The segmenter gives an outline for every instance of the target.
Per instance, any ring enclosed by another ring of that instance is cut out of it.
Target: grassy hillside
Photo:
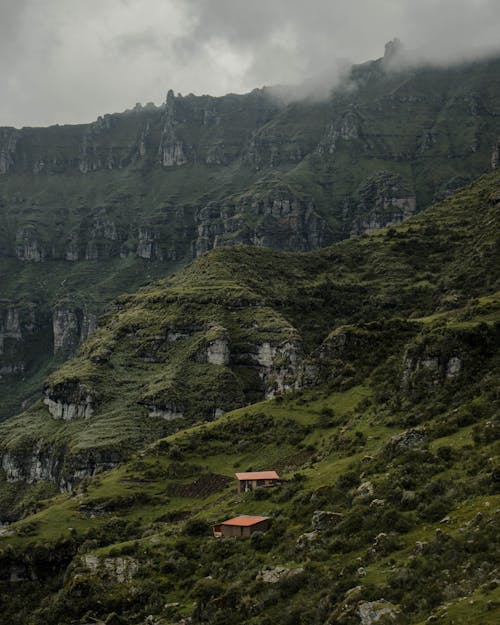
[[[1,426],[2,478],[0,482],[0,514],[14,522],[0,529],[0,606],[14,625],[85,623],[191,623],[270,625],[363,625],[374,622],[494,625],[500,616],[498,581],[499,439],[500,312],[499,173],[493,173],[405,224],[302,255],[243,247],[215,250],[169,278],[119,300],[78,355],[52,374],[47,383],[48,406],[41,403]],[[246,540],[212,538],[209,525],[239,514],[269,515],[272,529]],[[285,479],[281,487],[237,495],[234,471],[277,469]],[[58,407],[69,416],[67,420],[48,415]]]
[[[182,272],[131,295],[121,297],[91,339],[83,345],[77,357],[67,362],[48,379],[45,398],[57,407],[71,405],[90,408],[93,418],[53,419],[42,401],[1,427],[1,450],[18,455],[35,448],[76,458],[92,449],[121,456],[141,443],[201,419],[212,419],[217,413],[259,400],[281,390],[316,383],[322,374],[308,375],[309,360],[315,361],[322,346],[328,348],[330,333],[344,324],[358,324],[397,317],[418,318],[465,306],[472,298],[498,291],[498,173],[493,174],[402,226],[344,242],[326,250],[296,255],[251,248],[220,249],[194,262]],[[67,467],[60,463],[55,482],[75,471],[73,460]],[[211,352],[221,349],[218,357]]]
[[[494,566],[498,540],[498,398],[500,295],[473,300],[466,309],[390,326],[392,342],[380,341],[389,325],[376,322],[357,329],[365,348],[336,361],[326,383],[241,409],[155,442],[124,465],[82,484],[76,492],[36,504],[39,511],[8,527],[1,539],[2,570],[19,576],[17,584],[0,584],[4,609],[14,623],[60,623],[98,621],[140,623],[151,613],[157,623],[173,623],[190,616],[194,623],[360,623],[360,611],[367,604],[391,609],[397,622],[424,623],[431,615],[448,624],[497,622],[500,604]],[[247,540],[211,538],[208,525],[238,514],[263,514],[272,517],[272,529]],[[280,487],[237,496],[234,471],[277,468],[286,480]],[[459,374],[440,369],[454,354],[463,363]],[[441,364],[436,368],[426,365],[412,369],[407,362],[428,362],[432,354]],[[275,575],[274,582],[264,581],[262,571]]]

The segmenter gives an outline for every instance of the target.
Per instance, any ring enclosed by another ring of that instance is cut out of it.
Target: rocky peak
[[[168,167],[184,165],[188,160],[186,156],[184,144],[175,129],[177,123],[175,117],[175,103],[176,99],[173,90],[170,89],[167,94],[165,106],[165,111],[163,117],[163,127],[158,151],[159,161],[164,167]]]
[[[403,57],[404,53],[404,46],[399,38],[395,38],[385,44],[384,55],[382,61],[382,65],[386,70],[397,69],[398,65],[401,61]]]
[[[384,53],[384,59],[389,60],[393,58],[401,52],[403,48],[403,45],[400,39],[396,37],[390,41],[385,44]]]
[[[170,88],[167,92],[165,103],[167,108],[173,106],[175,99],[175,95],[173,90],[171,89]]]

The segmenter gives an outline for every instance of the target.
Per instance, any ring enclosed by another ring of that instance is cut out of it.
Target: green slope
[[[18,474],[29,480],[37,463],[57,465],[57,471],[45,476],[61,485],[79,472],[115,462],[140,444],[199,420],[210,420],[219,413],[262,399],[282,390],[316,383],[322,377],[322,350],[335,352],[335,329],[347,323],[358,324],[400,317],[413,319],[464,306],[471,298],[498,291],[498,173],[494,173],[406,224],[307,254],[290,254],[252,248],[221,249],[199,259],[177,275],[120,299],[102,322],[102,327],[84,344],[79,353],[48,378],[45,395],[53,416],[41,401],[1,427],[0,449],[11,456]],[[61,413],[69,406],[92,418],[69,418],[77,413]],[[382,342],[392,333],[389,325]]]
[[[419,625],[426,622],[495,624],[500,610],[496,562],[498,554],[498,438],[500,353],[499,221],[498,217],[500,174],[494,173],[404,224],[311,253],[295,254],[249,248],[221,249],[202,257],[176,275],[119,300],[78,355],[52,374],[47,383],[47,399],[91,404],[93,413],[68,420],[52,418],[42,403],[1,425],[2,478],[0,482],[0,513],[4,519],[23,518],[0,530],[0,599],[3,611],[15,625],[103,622],[141,624],[147,619],[165,625],[191,617],[193,624],[360,624],[368,613],[384,621]],[[248,540],[212,539],[208,525],[238,514],[261,514],[272,517],[271,529]],[[280,487],[237,496],[233,475],[236,470],[278,469],[286,480]],[[215,409],[243,406],[218,417]],[[171,421],[157,412],[180,412]],[[57,494],[55,485],[74,490]],[[255,401],[277,392],[275,399]]]
[[[14,569],[21,580],[15,587],[0,581],[4,610],[14,623],[63,623],[116,618],[128,623],[140,623],[151,613],[157,623],[171,623],[190,615],[195,623],[360,623],[359,610],[368,603],[391,608],[400,622],[420,624],[435,614],[443,623],[497,623],[499,610],[494,558],[498,547],[498,399],[500,298],[498,294],[473,301],[469,307],[407,324],[391,324],[391,342],[387,344],[387,323],[364,326],[359,348],[336,359],[327,383],[235,411],[211,423],[199,425],[152,444],[126,464],[91,480],[74,493],[38,504],[39,511],[12,525],[0,539],[2,569],[8,576]],[[247,540],[210,538],[208,524],[239,514],[271,515],[272,529]],[[236,495],[234,471],[276,468],[287,481],[279,488]],[[280,566],[293,571],[275,583],[259,581],[260,572]],[[459,355],[463,366],[455,377],[445,371],[451,354]],[[409,368],[408,361],[424,363],[437,357],[440,367]],[[332,522],[315,514],[318,509],[342,514]]]

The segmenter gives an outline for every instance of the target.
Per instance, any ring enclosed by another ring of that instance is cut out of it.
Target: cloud
[[[500,7],[498,0],[332,0],[201,0],[9,0],[0,0],[0,78],[2,89],[0,104],[0,125],[27,125],[86,122],[100,114],[129,108],[137,101],[162,101],[168,88],[183,92],[222,94],[229,91],[247,91],[257,86],[290,83],[307,83],[315,89],[333,84],[342,72],[340,59],[358,62],[381,56],[385,42],[398,35],[414,58],[439,63],[446,63],[483,54],[486,47],[499,47]]]

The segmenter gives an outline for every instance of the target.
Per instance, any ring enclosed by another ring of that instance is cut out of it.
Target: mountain
[[[378,623],[421,625],[428,623],[494,625],[500,616],[498,573],[499,450],[500,298],[500,174],[497,170],[403,223],[308,252],[288,252],[245,246],[224,247],[205,254],[174,275],[118,298],[77,354],[49,376],[42,399],[0,426],[0,516],[8,525],[0,529],[0,606],[13,625],[113,623],[134,624],[367,625]],[[213,538],[209,526],[240,514],[269,516],[271,528],[248,539]],[[279,487],[237,494],[234,472],[277,469],[285,480]]]
[[[220,248],[190,264],[183,272],[119,299],[77,355],[47,378],[44,398],[0,429],[0,450],[4,450],[1,463],[10,479],[21,478],[30,482],[46,479],[66,489],[100,468],[113,466],[138,445],[199,420],[209,420],[229,410],[316,382],[313,371],[336,330],[345,324],[378,322],[393,317],[421,317],[466,304],[471,298],[498,291],[498,172],[441,204],[406,222],[404,227],[350,240],[320,251],[293,254],[249,247]]]
[[[0,128],[0,419],[17,413],[37,398],[44,378],[69,356],[96,329],[98,317],[117,296],[173,272],[210,249],[241,244],[293,251],[308,251],[391,224],[397,224],[468,183],[498,163],[497,138],[500,134],[500,60],[496,58],[449,68],[418,67],[394,70],[386,57],[354,67],[328,98],[289,101],[286,90],[259,88],[248,94],[219,97],[168,94],[165,103],[158,107],[150,104],[119,114],[105,115],[92,124],[43,128]]]

